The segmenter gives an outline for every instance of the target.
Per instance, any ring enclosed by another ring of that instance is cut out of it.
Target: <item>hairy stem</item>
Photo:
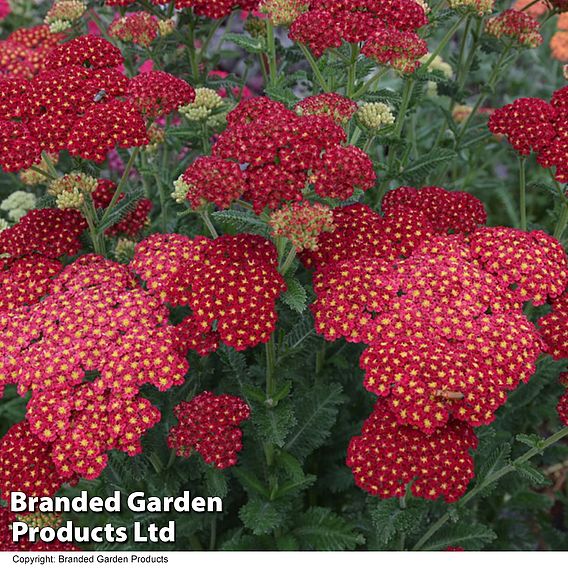
[[[310,51],[308,47],[300,43],[298,44],[304,55],[306,59],[310,65],[320,87],[324,92],[329,92],[329,87],[319,67],[317,62]]]
[[[520,226],[521,230],[526,231],[527,229],[527,219],[526,196],[526,157],[519,157],[519,196],[520,218]]]

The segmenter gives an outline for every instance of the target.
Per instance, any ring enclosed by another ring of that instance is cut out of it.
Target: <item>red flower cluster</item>
[[[542,167],[548,168],[556,167],[556,180],[564,183],[568,181],[568,87],[564,87],[554,92],[549,104],[542,99],[532,98],[522,98],[493,112],[489,120],[489,129],[495,134],[506,135],[513,148],[521,155],[528,155],[533,151],[537,153],[538,161]]]
[[[302,253],[303,262],[316,268],[314,287],[317,299],[312,306],[317,331],[331,341],[341,338],[368,345],[359,362],[365,371],[365,388],[382,398],[378,417],[386,416],[397,436],[398,457],[406,451],[409,455],[393,463],[382,439],[391,441],[392,436],[383,433],[363,441],[357,437],[350,448],[348,464],[353,468],[359,485],[376,494],[388,497],[399,495],[409,481],[421,476],[410,456],[420,439],[445,463],[449,460],[444,451],[448,431],[458,429],[463,432],[494,421],[496,410],[506,402],[507,394],[534,374],[536,362],[544,347],[538,331],[522,312],[523,303],[531,299],[537,306],[557,297],[568,283],[567,258],[560,244],[542,232],[524,233],[513,229],[480,227],[486,216],[480,202],[468,195],[432,187],[420,190],[405,187],[392,191],[385,200],[384,218],[361,204],[334,210],[335,231],[319,235],[317,250]],[[442,483],[424,467],[425,482],[412,485],[419,496],[456,500],[462,495],[472,474],[467,450],[475,444],[463,446],[465,475],[452,468],[461,484],[456,485],[440,472]],[[428,465],[438,462],[428,455]],[[416,456],[427,455],[423,449]]]
[[[552,311],[548,314],[539,319],[539,324],[541,333],[547,346],[547,352],[556,359],[568,358],[568,289],[563,294],[552,302]]]
[[[205,462],[219,469],[223,469],[233,466],[237,463],[237,454],[242,448],[242,432],[239,427],[240,423],[248,419],[250,415],[250,408],[244,401],[237,397],[225,394],[217,396],[210,392],[205,391],[188,402],[183,402],[175,407],[174,412],[179,422],[170,431],[168,438],[169,447],[175,449],[178,456],[189,457],[193,451],[197,451],[203,458]]]
[[[402,187],[388,192],[383,200],[382,205],[383,212],[387,215],[394,208],[403,207],[412,209],[425,215],[436,232],[444,233],[453,232],[465,233],[474,231],[478,226],[486,224],[487,216],[483,203],[468,192],[451,192],[439,187],[423,187],[419,190],[412,187]]]
[[[192,8],[197,15],[203,16],[214,19],[220,19],[229,15],[234,9],[252,10],[256,9],[260,0],[175,0],[175,5],[176,9],[181,10],[187,8]],[[117,3],[127,1],[131,2],[134,0],[107,0],[107,4],[112,5],[125,5]],[[157,4],[167,4],[169,0],[152,0]]]
[[[17,171],[39,161],[41,150],[54,154],[66,149],[73,155],[96,161],[104,161],[107,153],[116,146],[124,147],[141,146],[148,142],[144,119],[131,100],[120,98],[126,96],[128,79],[115,68],[123,62],[120,51],[102,38],[89,35],[80,37],[54,48],[46,58],[43,71],[31,80],[15,89],[13,84],[0,87],[1,91],[10,93],[10,113],[0,115],[0,164],[6,171]]]
[[[0,322],[5,340],[0,345],[0,362],[5,380],[16,382],[21,395],[31,389],[32,396],[28,404],[27,417],[31,430],[41,441],[51,444],[50,454],[61,477],[70,479],[77,475],[89,478],[96,478],[105,467],[107,450],[118,449],[133,455],[141,451],[140,437],[159,420],[159,412],[146,400],[136,395],[143,384],[151,384],[163,391],[182,383],[187,370],[187,362],[178,352],[173,327],[167,325],[168,313],[159,300],[139,287],[127,268],[93,255],[86,255],[66,267],[52,283],[49,295],[32,306],[6,313]]]
[[[545,304],[547,300],[556,298],[562,293],[568,282],[568,265],[565,252],[562,246],[556,239],[541,231],[533,231],[529,233],[514,229],[502,227],[483,227],[471,235],[469,246],[472,256],[486,272],[493,274],[520,304],[529,300],[536,306]]]
[[[316,56],[321,56],[327,49],[341,47],[343,40],[350,43],[375,42],[374,50],[366,43],[362,52],[376,52],[378,41],[384,47],[392,40],[391,50],[398,50],[404,43],[404,51],[409,48],[409,42],[420,46],[423,42],[414,31],[428,23],[424,10],[415,0],[385,0],[381,1],[355,0],[310,0],[308,10],[296,19],[290,28],[290,38],[309,46]],[[407,39],[403,41],[397,32],[402,32]],[[387,58],[383,55],[386,63]]]
[[[318,115],[299,116],[280,103],[264,98],[255,98],[242,102],[228,116],[228,129],[221,134],[213,149],[214,156],[242,164],[246,189],[244,197],[252,202],[258,214],[266,207],[277,209],[282,201],[300,201],[308,184],[312,184],[316,193],[321,196],[348,199],[356,188],[367,190],[373,186],[376,178],[371,160],[364,152],[353,146],[344,146],[346,139],[345,131],[328,116]]]
[[[65,481],[57,472],[50,455],[50,444],[42,441],[31,432],[28,423],[24,421],[14,425],[8,431],[0,440],[0,496],[5,500],[9,500],[9,494],[13,491],[21,491],[30,496],[53,496]]]
[[[297,103],[294,108],[297,114],[302,115],[323,115],[328,116],[340,125],[344,125],[350,120],[357,110],[358,106],[356,102],[339,94],[333,93],[325,93],[317,95],[310,96]]]
[[[556,9],[560,12],[567,12],[568,10],[568,0],[546,0],[551,7],[552,9]]]
[[[159,29],[158,19],[146,12],[134,12],[115,19],[109,27],[108,32],[109,36],[114,37],[124,42],[132,43],[147,47],[158,37]]]
[[[195,325],[202,335],[209,336],[215,330],[220,340],[238,350],[243,350],[268,341],[275,328],[277,318],[275,301],[286,288],[284,281],[278,272],[276,249],[270,242],[257,235],[243,234],[232,236],[226,235],[213,240],[198,236],[193,240],[177,234],[162,235],[156,234],[141,242],[136,249],[136,253],[131,265],[147,284],[148,290],[159,297],[161,301],[175,306],[188,305],[194,313],[190,325]]]
[[[151,199],[143,198],[138,200],[133,210],[127,213],[118,223],[107,229],[106,233],[110,236],[125,235],[132,237],[138,236],[147,224],[149,215],[153,205]],[[94,206],[102,208],[108,208],[117,187],[115,183],[107,179],[100,179],[96,189],[92,195]],[[122,194],[118,201],[119,202],[125,198]]]
[[[389,66],[403,74],[412,73],[420,66],[420,58],[428,53],[428,47],[426,41],[421,38],[413,31],[401,30],[386,28],[376,30],[365,44],[362,50],[362,54],[382,65]]]
[[[477,439],[471,427],[465,424],[454,421],[430,435],[413,428],[400,425],[394,415],[388,410],[383,401],[378,401],[370,417],[364,423],[361,435],[353,438],[350,443],[347,454],[347,465],[352,469],[356,484],[369,493],[384,499],[405,496],[407,483],[412,482],[411,491],[414,496],[421,498],[435,500],[442,497],[448,502],[457,501],[463,494],[474,475],[474,464],[469,451],[477,447]]]
[[[129,81],[128,88],[128,95],[135,103],[140,112],[150,118],[156,118],[162,115],[171,113],[181,106],[192,103],[195,99],[195,90],[186,82],[163,71],[151,71],[138,75]]]
[[[0,310],[10,310],[19,306],[34,304],[47,294],[51,285],[51,279],[59,273],[63,267],[58,258],[63,256],[76,254],[80,247],[79,237],[86,227],[86,223],[78,212],[72,210],[45,209],[29,211],[16,225],[0,232],[0,254],[8,256],[0,261]]]
[[[50,33],[48,25],[41,25],[30,28],[20,28],[9,35],[6,40],[0,41],[0,76],[17,76],[27,79],[31,79],[43,66],[45,58],[52,50],[65,36],[61,34]]]
[[[540,23],[526,12],[512,9],[509,9],[496,16],[488,20],[486,24],[486,33],[500,39],[505,38],[513,39],[519,46],[531,48],[535,48],[539,46],[543,43],[543,38],[540,32]]]
[[[229,208],[232,202],[242,196],[246,189],[243,173],[237,163],[213,156],[209,157],[199,157],[182,175],[176,182],[176,197],[178,201],[187,200],[195,210],[207,203],[214,203],[218,208],[223,209]]]

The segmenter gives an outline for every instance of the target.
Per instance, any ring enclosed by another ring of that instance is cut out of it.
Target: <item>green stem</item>
[[[526,157],[519,157],[519,194],[520,198],[519,202],[520,210],[520,226],[521,230],[526,231],[527,229],[527,219],[526,196]]]
[[[393,136],[396,139],[400,138],[404,125],[406,115],[414,87],[414,78],[408,77],[406,80],[403,90],[401,105],[397,114]],[[397,152],[390,146],[387,161],[387,170],[386,175],[379,187],[375,203],[375,207],[378,208],[387,190],[391,180],[391,173],[395,163],[397,155]]]
[[[563,208],[559,219],[556,226],[554,233],[554,237],[559,240],[561,239],[568,223],[568,200],[565,200],[563,204]]]
[[[293,244],[284,262],[280,268],[280,272],[284,277],[290,268],[293,262],[296,257],[296,250]]]
[[[452,38],[466,16],[466,14],[462,14],[458,19],[451,27],[438,45],[436,49],[432,52],[430,56],[426,61],[420,68],[423,72],[427,70],[430,65],[436,58],[440,54],[447,44]]]
[[[48,154],[44,151],[42,151],[42,157],[45,162],[48,169],[48,171],[52,177],[57,178],[58,174],[51,159]]]
[[[458,503],[462,506],[466,504],[492,484],[513,471],[519,466],[528,461],[538,454],[568,435],[568,427],[565,427],[543,441],[536,447],[531,449],[511,463],[503,467],[487,477],[478,485],[466,494]],[[446,513],[434,523],[412,549],[415,551],[421,550],[428,540],[450,520],[450,514]]]
[[[503,63],[510,52],[512,47],[512,43],[509,43],[500,56],[487,83],[487,90],[481,93],[476,102],[470,114],[465,121],[461,129],[456,138],[456,146],[459,146],[465,134],[466,134],[470,124],[480,107],[487,98],[489,92],[493,90],[495,83],[499,77],[503,69],[502,68]]]
[[[200,216],[211,235],[216,240],[219,236],[213,224],[209,215],[208,211],[204,210],[200,212]]]
[[[298,44],[304,55],[311,67],[313,72],[316,77],[320,87],[324,92],[329,92],[329,87],[315,59],[310,51],[308,47],[300,43]]]
[[[358,90],[354,93],[352,98],[355,99],[359,98],[368,92],[389,70],[387,67],[378,71]]]
[[[266,359],[266,395],[267,399],[271,399],[275,390],[275,379],[276,357],[275,343],[274,334],[273,334],[265,345]]]
[[[276,49],[274,30],[274,27],[269,17],[266,21],[267,39],[269,70],[269,86],[274,87],[276,83],[278,71],[277,72]]]
[[[216,515],[212,518],[211,522],[210,541],[209,546],[209,550],[211,551],[215,550],[216,546],[217,528],[217,519]]]
[[[351,99],[354,95],[355,89],[357,62],[359,55],[359,49],[358,45],[353,43],[351,46],[351,57],[350,62],[348,68],[348,78],[346,88],[346,96]]]
[[[50,180],[57,179],[48,172],[36,166],[30,166],[30,170],[34,171],[43,175],[46,179]]]
[[[136,147],[131,154],[121,178],[117,186],[113,196],[100,221],[99,226],[103,224],[106,220],[116,204],[120,197],[128,180],[128,178],[133,167],[136,159],[140,151],[140,147]]]
[[[199,68],[195,46],[195,32],[194,23],[192,20],[189,25],[188,37],[186,43],[191,71],[193,80],[198,82],[200,77]]]

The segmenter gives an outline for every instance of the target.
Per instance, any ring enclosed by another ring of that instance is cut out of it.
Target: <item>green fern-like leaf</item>
[[[365,542],[363,535],[357,533],[352,525],[327,508],[314,507],[297,517],[295,521],[295,528],[293,533],[301,544],[304,550],[333,551],[352,550]]]

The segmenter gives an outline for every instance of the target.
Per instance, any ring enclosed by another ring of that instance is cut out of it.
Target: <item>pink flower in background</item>
[[[9,3],[8,0],[0,0],[0,20],[2,20],[6,18],[11,12],[11,8]]]
[[[254,95],[250,88],[245,85],[242,89],[242,91],[237,87],[232,88],[233,95],[237,98],[244,99],[251,99]],[[225,78],[229,76],[229,73],[221,70],[214,70],[209,73],[209,77],[214,76],[222,78]],[[217,91],[220,96],[224,98],[228,97],[227,88],[221,88],[217,90]]]

